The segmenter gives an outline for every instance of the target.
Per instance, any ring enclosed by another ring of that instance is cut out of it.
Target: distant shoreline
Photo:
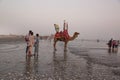
[[[18,41],[25,41],[24,37],[25,39],[25,35],[0,35],[0,43],[5,42],[13,41],[11,42]],[[40,40],[46,40],[50,38],[50,36],[39,36]]]
[[[21,35],[0,35],[0,39],[3,38],[21,38],[25,36]]]

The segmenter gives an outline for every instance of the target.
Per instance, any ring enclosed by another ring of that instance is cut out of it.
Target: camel
[[[55,52],[57,50],[56,47],[56,43],[59,41],[63,41],[64,43],[64,51],[67,51],[67,46],[68,42],[73,40],[78,37],[79,33],[77,32],[75,32],[72,37],[68,38],[70,39],[65,39],[65,37],[63,36],[58,37],[54,36],[54,45],[53,43]]]

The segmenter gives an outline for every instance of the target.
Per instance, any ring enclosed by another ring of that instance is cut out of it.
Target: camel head
[[[73,39],[77,38],[80,33],[76,32],[74,32],[73,36],[69,39],[71,40],[75,40]]]
[[[79,37],[77,36],[81,33],[75,32],[73,36],[73,37],[77,38],[75,37]]]

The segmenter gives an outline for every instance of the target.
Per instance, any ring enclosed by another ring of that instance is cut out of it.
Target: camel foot
[[[67,49],[64,49],[64,52],[67,52]]]
[[[54,50],[55,51],[57,51],[56,47]]]

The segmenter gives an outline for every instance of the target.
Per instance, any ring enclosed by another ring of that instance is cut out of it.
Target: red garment
[[[63,31],[57,32],[56,31],[55,37],[58,38],[65,37],[65,39],[69,39],[70,37],[67,30],[65,30],[62,32]]]
[[[65,30],[64,29],[63,34],[65,38],[65,39],[69,39],[70,37],[67,30]]]
[[[63,34],[62,30],[61,32],[60,30],[60,37],[64,37]]]
[[[58,32],[56,32],[55,36],[56,38],[60,38],[60,33]]]

